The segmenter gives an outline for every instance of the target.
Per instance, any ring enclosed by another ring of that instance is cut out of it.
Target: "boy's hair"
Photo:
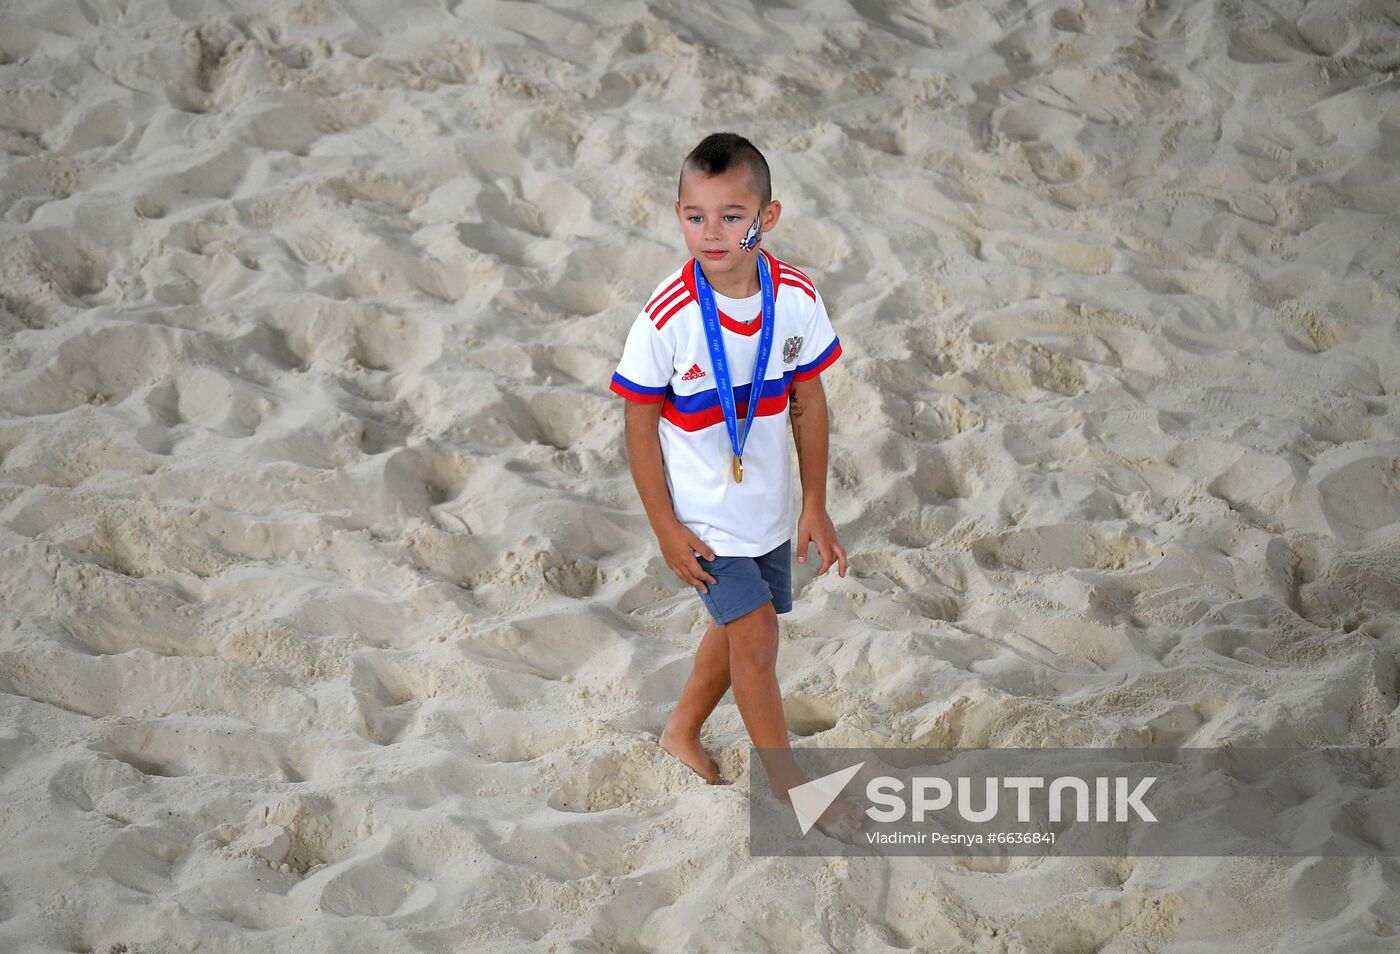
[[[763,155],[747,138],[731,132],[711,133],[702,139],[687,156],[682,164],[681,177],[682,182],[687,171],[697,172],[706,176],[720,174],[737,165],[745,167],[749,170],[754,189],[764,206],[771,201],[771,179],[768,165]],[[678,197],[681,188],[678,183]]]

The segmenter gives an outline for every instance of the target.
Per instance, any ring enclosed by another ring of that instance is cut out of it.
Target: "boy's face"
[[[755,193],[748,168],[735,167],[713,177],[689,171],[683,178],[675,210],[690,254],[701,263],[707,277],[743,273],[755,267],[758,248],[744,249],[740,245],[758,216],[761,231],[769,231],[778,222],[781,205],[775,200],[760,208],[760,197]]]

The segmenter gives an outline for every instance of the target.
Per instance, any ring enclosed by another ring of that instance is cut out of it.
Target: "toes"
[[[859,829],[858,824],[850,813],[844,813],[825,831],[828,835],[841,841],[846,841],[855,836]]]
[[[714,784],[720,781],[720,772],[717,762],[706,753],[702,751],[698,756],[684,750],[674,750],[661,742],[661,748],[688,768],[708,783]]]

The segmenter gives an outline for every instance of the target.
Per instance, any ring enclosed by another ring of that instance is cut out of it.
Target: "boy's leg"
[[[730,650],[730,674],[736,703],[754,746],[759,749],[774,796],[787,803],[789,789],[809,781],[792,756],[776,671],[778,648],[778,618],[773,604],[768,602],[749,613],[730,622],[726,627]],[[854,827],[859,828],[865,813],[839,797],[834,800],[816,823],[824,832],[846,815]]]
[[[694,664],[677,705],[658,741],[663,748],[710,782],[717,782],[720,777],[718,766],[700,744],[700,728],[730,687],[730,650],[726,630],[712,619],[697,649]]]
[[[730,687],[730,647],[727,633],[721,625],[712,619],[697,648],[693,667],[667,728],[679,735],[699,737],[701,727]]]
[[[726,625],[730,652],[729,669],[736,703],[753,745],[760,750],[788,750],[790,746],[776,670],[778,647],[778,620],[773,604],[768,602]],[[760,753],[776,795],[806,781],[794,759],[776,753]]]

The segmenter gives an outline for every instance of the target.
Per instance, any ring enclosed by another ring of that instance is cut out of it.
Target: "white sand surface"
[[[1392,2],[1026,2],[610,4],[13,0],[0,10],[0,951],[151,953],[966,951],[986,954],[1400,951],[1400,879],[1394,858],[783,859],[748,855],[746,732],[728,697],[705,734],[735,785],[707,788],[654,746],[709,618],[657,555],[623,455],[621,400],[606,389],[627,329],[651,288],[686,257],[672,208],[680,158],[708,131],[737,130],[765,150],[785,212],[767,247],[805,269],[823,291],[845,354],[824,377],[831,413],[830,511],[852,560],[845,580],[799,565],[778,668],[796,744],[838,746],[1395,745],[1400,624],[1400,15]]]

